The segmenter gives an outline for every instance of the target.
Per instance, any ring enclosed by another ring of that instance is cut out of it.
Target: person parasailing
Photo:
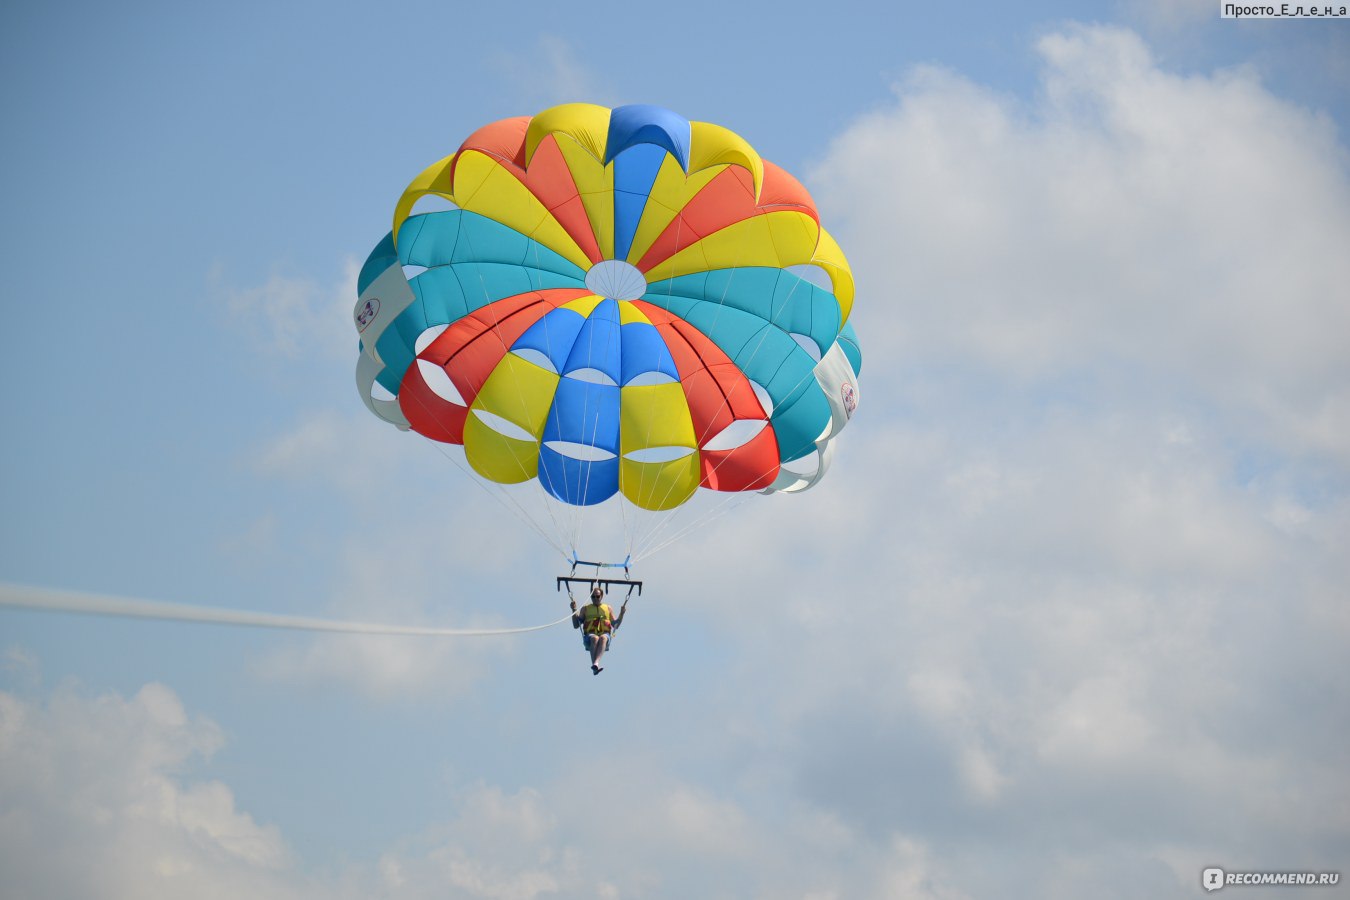
[[[626,612],[627,598],[623,604],[617,617],[610,606],[604,602],[604,593],[600,585],[595,585],[590,595],[591,602],[579,609],[574,597],[570,601],[573,628],[582,629],[585,648],[590,652],[592,674],[597,675],[604,669],[599,663],[608,646],[612,635],[622,623]]]

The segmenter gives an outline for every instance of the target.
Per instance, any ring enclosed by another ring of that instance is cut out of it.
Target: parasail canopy
[[[795,491],[815,484],[828,468],[834,440],[858,406],[861,353],[850,320],[855,288],[849,265],[802,185],[726,127],[688,120],[660,107],[569,104],[487,125],[415,178],[396,203],[392,229],[371,253],[360,274],[354,319],[361,341],[356,380],[365,403],[380,418],[440,442],[462,446],[472,471],[498,485],[535,482],[547,496],[566,506],[587,507],[617,496],[643,511],[676,509],[698,492]],[[454,208],[415,214],[416,202],[431,195],[450,202]]]

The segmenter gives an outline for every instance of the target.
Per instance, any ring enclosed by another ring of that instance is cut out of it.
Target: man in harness
[[[601,586],[597,585],[592,588],[590,597],[592,601],[579,609],[574,598],[570,602],[572,613],[572,626],[582,630],[585,647],[591,654],[591,667],[593,674],[597,675],[604,669],[598,663],[608,647],[612,634],[621,624],[626,612],[627,600],[622,606],[618,616],[615,616],[610,606],[603,602],[604,594]]]

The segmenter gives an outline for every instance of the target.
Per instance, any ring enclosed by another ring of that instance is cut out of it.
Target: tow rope
[[[188,605],[0,583],[0,606],[69,613],[213,624],[323,632],[438,637],[467,637],[517,634],[548,629],[570,620],[570,615],[546,624],[511,628],[470,629],[382,624],[277,614],[213,607]]]

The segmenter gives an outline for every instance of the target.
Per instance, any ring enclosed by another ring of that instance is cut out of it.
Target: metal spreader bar
[[[630,594],[635,589],[641,596],[643,581],[639,580],[612,578],[580,577],[570,576],[558,576],[557,581],[557,590],[561,592],[564,584],[603,585],[607,594],[611,585],[622,585],[627,586]]]

